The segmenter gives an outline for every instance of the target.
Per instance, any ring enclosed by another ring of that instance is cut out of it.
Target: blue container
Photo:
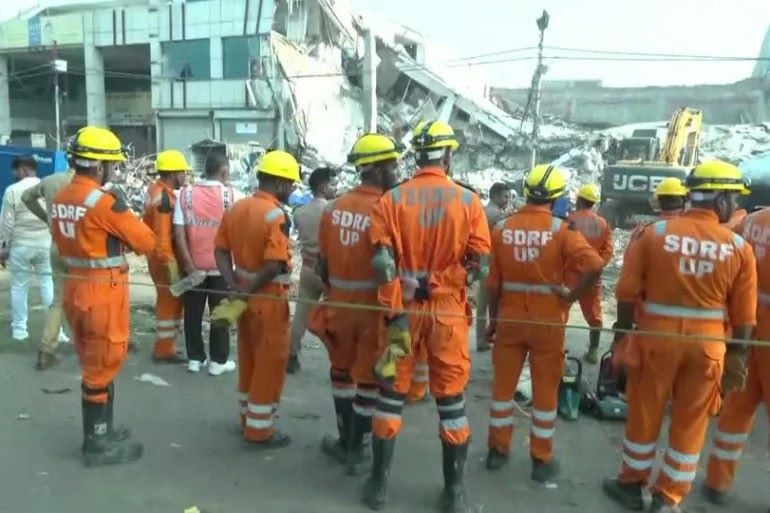
[[[41,178],[57,172],[67,171],[68,167],[67,159],[65,152],[28,147],[0,145],[0,195],[4,194],[5,190],[14,180],[11,169],[11,163],[15,157],[25,155],[31,155],[36,159],[38,166],[38,177]]]

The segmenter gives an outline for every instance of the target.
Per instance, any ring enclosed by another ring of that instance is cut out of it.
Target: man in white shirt
[[[229,327],[215,324],[210,325],[209,352],[206,356],[202,335],[202,319],[207,303],[210,312],[227,296],[227,287],[216,266],[214,259],[214,239],[224,212],[230,209],[244,195],[229,185],[229,161],[224,155],[212,154],[206,160],[203,179],[182,188],[176,202],[173,216],[174,234],[174,249],[186,275],[203,270],[207,275],[201,284],[182,295],[184,306],[183,323],[189,372],[196,373],[208,363],[208,374],[215,376],[236,370],[236,363],[229,359],[230,343]]]
[[[23,192],[41,182],[37,175],[37,163],[33,156],[20,156],[14,158],[11,166],[16,182],[6,189],[3,197],[0,230],[0,261],[6,262],[10,272],[12,319],[12,338],[17,341],[26,340],[29,336],[27,327],[28,315],[28,297],[29,279],[34,269],[40,290],[43,307],[48,308],[53,300],[53,284],[50,258],[51,236],[48,225],[31,212],[22,199]]]

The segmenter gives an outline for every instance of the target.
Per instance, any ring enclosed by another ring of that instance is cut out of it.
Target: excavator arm
[[[697,161],[699,142],[702,129],[702,111],[684,107],[678,110],[669,121],[667,135],[657,160],[667,164],[689,168],[695,165]]]

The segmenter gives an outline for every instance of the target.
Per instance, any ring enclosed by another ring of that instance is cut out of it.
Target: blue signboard
[[[39,16],[34,16],[28,20],[28,39],[29,47],[37,47],[42,46],[42,34],[41,21]]]

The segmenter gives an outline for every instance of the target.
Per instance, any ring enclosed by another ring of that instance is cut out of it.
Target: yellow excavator
[[[617,161],[611,163],[605,167],[602,180],[602,197],[600,209],[613,227],[629,228],[653,214],[649,202],[650,195],[664,178],[673,177],[684,179],[691,169],[697,164],[703,117],[701,110],[684,107],[677,110],[667,124],[667,132],[662,146],[657,136],[657,130],[635,130],[630,137],[620,141],[616,153]]]

